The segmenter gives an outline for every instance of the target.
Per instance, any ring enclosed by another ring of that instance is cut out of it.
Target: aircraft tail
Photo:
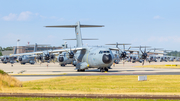
[[[80,22],[77,22],[76,25],[67,25],[53,26],[44,26],[47,27],[56,27],[69,28],[75,28],[75,31],[77,43],[77,47],[82,47],[83,43],[82,42],[83,38],[82,40],[82,36],[80,28],[83,27],[81,28],[90,27],[105,27],[102,25],[81,25]]]
[[[37,50],[37,43],[35,43],[34,48],[34,52],[38,51]]]
[[[15,47],[14,52],[15,55],[17,51],[17,47]]]

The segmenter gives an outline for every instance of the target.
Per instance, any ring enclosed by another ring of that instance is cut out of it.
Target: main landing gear
[[[65,67],[65,64],[61,64],[62,67]]]
[[[77,69],[77,72],[84,72],[86,70],[84,69]]]
[[[108,68],[104,67],[102,67],[101,69],[100,67],[100,72],[108,72]]]

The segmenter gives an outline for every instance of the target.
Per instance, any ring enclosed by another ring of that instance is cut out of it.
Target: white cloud
[[[156,16],[154,16],[153,19],[164,19],[158,15]]]
[[[3,20],[8,21],[23,21],[30,20],[30,19],[38,16],[38,17],[42,16],[37,13],[33,13],[29,11],[24,11],[26,12],[22,12],[19,14],[15,14],[11,13],[7,16],[2,17]]]
[[[26,11],[27,12],[22,12],[20,13],[18,18],[16,19],[19,21],[24,21],[30,19],[30,17],[32,14],[32,12]]]
[[[18,17],[16,16],[18,15],[11,13],[7,16],[5,16],[4,15],[3,20],[8,21],[14,20]]]
[[[29,11],[23,11],[25,12],[21,12],[20,14],[15,14],[11,13],[7,16],[2,17],[3,20],[8,21],[25,21],[33,19],[39,19],[37,18],[44,19],[49,19],[58,21],[62,21],[66,20],[63,18],[54,16],[48,17],[41,15],[38,13],[33,13]]]
[[[52,16],[48,18],[53,19],[59,21],[64,21],[65,19],[64,18],[60,18],[55,16]]]

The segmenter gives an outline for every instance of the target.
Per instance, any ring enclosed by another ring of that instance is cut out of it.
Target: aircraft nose
[[[59,62],[63,62],[64,60],[64,58],[63,57],[59,57]]]
[[[112,57],[109,53],[108,55],[104,54],[102,58],[103,62],[106,64],[110,63],[112,61]]]
[[[22,58],[20,56],[19,61],[22,61]]]

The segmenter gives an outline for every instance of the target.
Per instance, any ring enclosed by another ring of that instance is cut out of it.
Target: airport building
[[[25,46],[18,46],[17,48],[17,52],[15,53],[22,53],[33,52],[34,50],[34,45],[27,45]],[[37,45],[37,51],[42,51],[49,50],[62,49],[62,47],[61,46],[57,47],[49,45],[44,45],[40,44],[42,45]],[[14,52],[16,46],[13,47],[13,52]],[[14,53],[12,53],[12,54],[13,54]]]

